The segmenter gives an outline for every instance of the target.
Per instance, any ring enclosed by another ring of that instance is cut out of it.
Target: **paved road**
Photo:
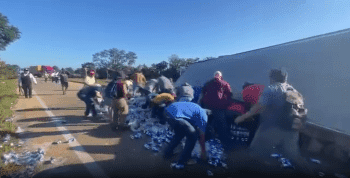
[[[25,98],[21,95],[14,109],[16,110],[15,119],[16,124],[27,131],[19,136],[27,140],[25,147],[27,150],[32,151],[42,147],[45,151],[45,160],[49,160],[53,156],[56,160],[53,164],[45,163],[39,167],[36,177],[131,177],[168,177],[173,176],[177,177],[181,176],[199,177],[207,175],[207,169],[215,170],[215,175],[221,175],[225,177],[236,177],[240,175],[244,177],[255,174],[254,172],[237,170],[249,168],[244,152],[235,152],[230,155],[229,170],[219,169],[214,169],[203,164],[194,165],[183,171],[175,172],[170,168],[171,160],[166,161],[162,159],[159,153],[153,153],[148,150],[144,149],[143,145],[149,138],[145,137],[140,140],[134,140],[130,139],[131,131],[127,130],[117,133],[112,131],[106,121],[98,118],[90,118],[82,117],[85,109],[85,104],[77,98],[76,94],[84,85],[70,82],[66,96],[62,94],[61,86],[50,81],[45,84],[44,79],[38,78],[38,85],[34,85],[34,91],[33,98]],[[53,144],[51,143],[57,140],[64,142],[73,137],[77,140],[70,143]],[[268,164],[264,169],[269,169],[273,166]],[[66,121],[66,124],[61,123],[62,119]]]

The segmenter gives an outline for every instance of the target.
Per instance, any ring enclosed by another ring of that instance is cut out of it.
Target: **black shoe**
[[[28,98],[28,96],[25,96],[25,98]]]

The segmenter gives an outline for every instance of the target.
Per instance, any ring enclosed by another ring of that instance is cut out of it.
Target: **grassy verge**
[[[15,134],[16,126],[11,122],[5,122],[6,118],[13,116],[14,112],[13,110],[12,112],[12,107],[16,102],[18,98],[17,91],[17,79],[12,79],[8,80],[0,79],[0,131],[0,135],[4,136],[6,134],[11,134],[12,136]],[[8,175],[17,171],[20,167],[13,164],[4,165],[1,158],[0,159],[0,176]],[[19,148],[17,147],[8,145],[11,143],[16,142],[17,142],[17,139],[11,138],[11,141],[6,144],[2,143],[0,147],[0,155],[4,155],[3,154],[12,150],[15,151]]]
[[[5,122],[5,119],[9,117],[13,116],[14,112],[11,109],[12,107],[15,103],[18,98],[17,91],[16,92],[17,86],[17,79],[13,79],[9,80],[1,80],[0,83],[0,129],[0,133],[4,134],[4,132],[7,133],[14,133],[16,126],[10,122]]]

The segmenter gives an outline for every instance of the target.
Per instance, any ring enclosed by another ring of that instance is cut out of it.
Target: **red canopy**
[[[53,68],[49,66],[45,66],[47,72],[48,71],[55,70]]]

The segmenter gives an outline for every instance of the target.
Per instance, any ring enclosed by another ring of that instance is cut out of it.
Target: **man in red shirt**
[[[263,92],[264,88],[264,85],[249,83],[250,82],[245,82],[244,86],[243,84],[243,89],[242,93],[243,99],[246,104],[246,110],[247,108],[248,112],[246,112],[242,115],[236,118],[234,122],[237,124],[239,124],[243,122],[250,120],[248,119],[253,119],[253,115],[254,117],[255,113],[250,112],[250,108],[251,108],[259,101],[260,97]]]
[[[230,104],[231,99],[232,97],[232,93],[231,88],[229,83],[223,80],[221,71],[216,71],[214,74],[214,78],[206,83],[202,90],[201,96],[200,96],[198,101],[199,105],[206,109],[212,110],[212,117],[208,117],[208,123],[209,127],[213,127],[214,130],[218,133],[219,139],[223,144],[225,150],[229,149],[230,145],[230,141],[229,128],[226,121],[226,110]]]

